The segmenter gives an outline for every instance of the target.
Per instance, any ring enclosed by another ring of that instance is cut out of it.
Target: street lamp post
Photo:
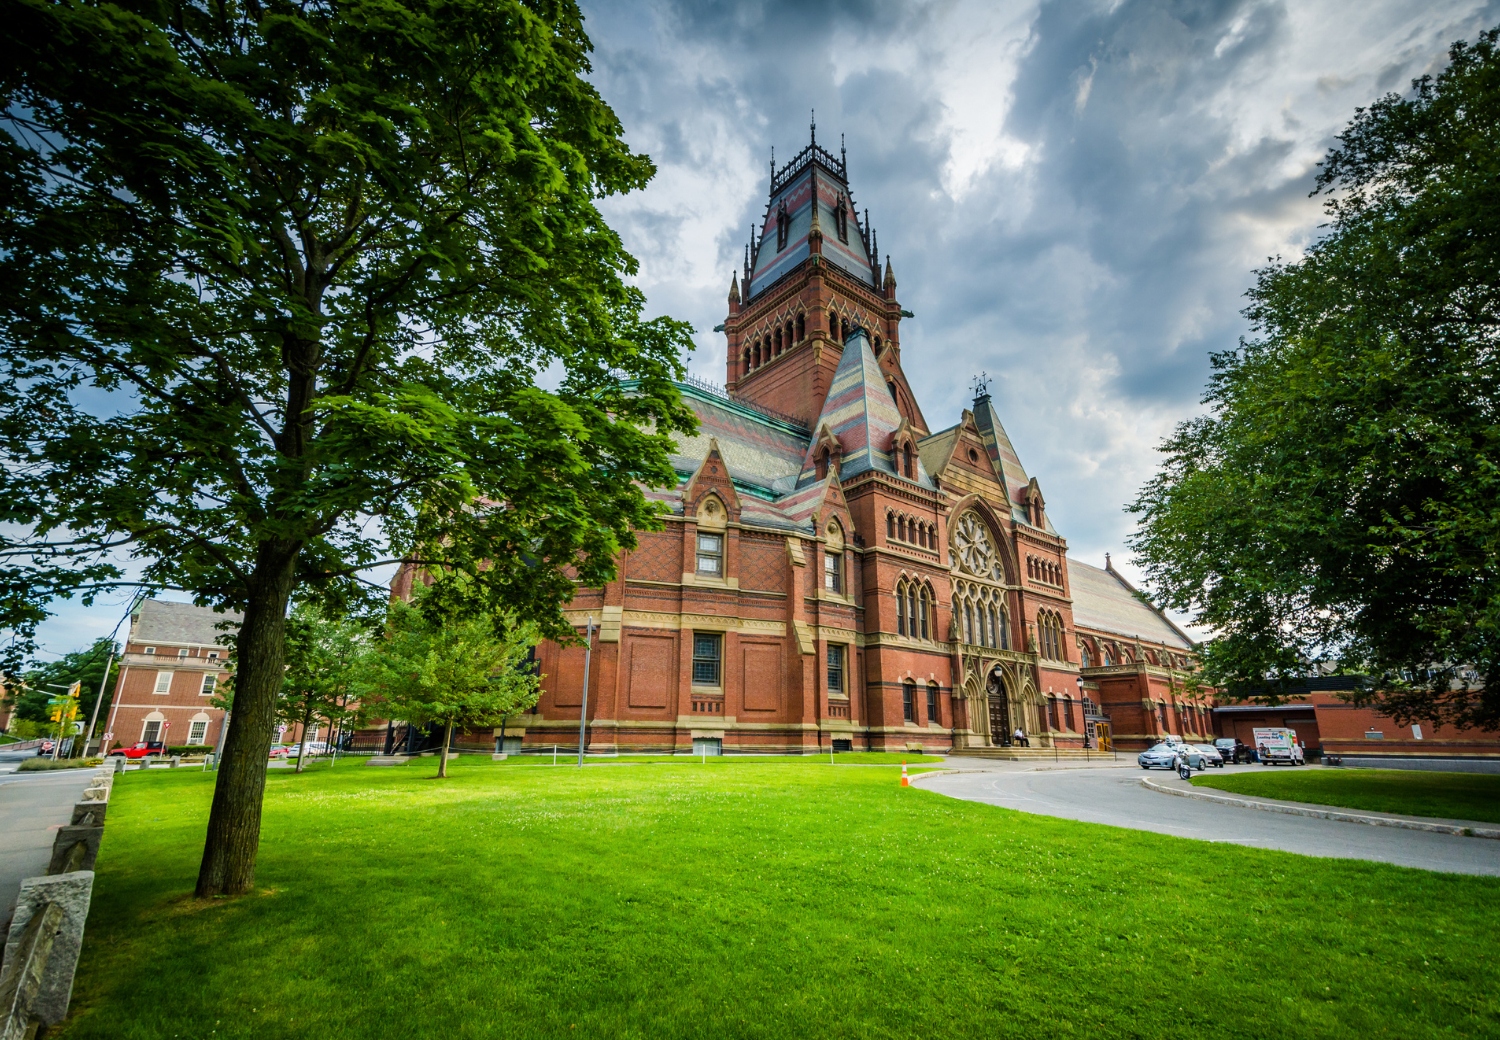
[[[593,629],[592,615],[588,615],[586,631],[586,651],[583,676],[583,688],[579,735],[578,766],[583,767],[586,742],[587,710]]]
[[[1080,712],[1083,717],[1083,726],[1084,748],[1088,750],[1091,746],[1090,742],[1089,727],[1090,724],[1087,717],[1086,706],[1087,703],[1084,694],[1084,678],[1080,675],[1075,678],[1079,692]]]

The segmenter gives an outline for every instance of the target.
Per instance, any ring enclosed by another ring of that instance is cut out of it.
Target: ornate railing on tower
[[[806,421],[757,402],[750,401],[731,393],[712,381],[689,374],[682,380],[685,384],[737,405],[796,428],[801,431],[811,432]]]
[[[832,170],[837,172],[841,179],[847,180],[845,161],[815,143],[811,143],[789,161],[778,169],[773,167],[770,190],[773,197],[811,163],[816,159]]]

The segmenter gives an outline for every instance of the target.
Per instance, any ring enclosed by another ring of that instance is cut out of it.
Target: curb
[[[1211,793],[1195,789],[1187,790],[1166,786],[1147,778],[1141,778],[1142,785],[1149,790],[1165,794],[1245,808],[1351,823],[1448,834],[1487,839],[1500,840],[1500,828],[1474,827],[1382,816],[1374,816],[1274,802],[1253,800]]]

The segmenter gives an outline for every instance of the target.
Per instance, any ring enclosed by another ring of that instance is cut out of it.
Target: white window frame
[[[724,534],[715,532],[698,532],[696,536],[696,548],[695,571],[698,575],[716,578],[724,578]],[[711,546],[705,551],[705,541],[711,542]],[[705,568],[705,564],[712,565]]]
[[[143,648],[142,652],[147,655],[156,655],[157,649],[155,646],[147,646]]]
[[[157,742],[161,741],[164,720],[145,719],[143,723],[140,739],[141,742]],[[152,724],[158,727],[156,732],[153,736],[148,736],[149,728]]]
[[[191,655],[191,651],[187,648],[179,648],[177,654],[178,659],[187,658]]]
[[[190,722],[188,737],[186,743],[190,745],[200,745],[205,742],[209,720],[194,720]],[[201,733],[197,728],[201,727]]]
[[[153,695],[169,695],[171,690],[173,671],[157,671],[153,690]]]
[[[207,673],[202,676],[200,687],[199,696],[212,696],[216,689],[218,678],[216,674],[212,673]]]

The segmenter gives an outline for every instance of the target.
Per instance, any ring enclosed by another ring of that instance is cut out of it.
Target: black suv
[[[1214,740],[1214,746],[1220,753],[1226,764],[1250,763],[1255,759],[1252,749],[1233,738],[1222,738]]]

